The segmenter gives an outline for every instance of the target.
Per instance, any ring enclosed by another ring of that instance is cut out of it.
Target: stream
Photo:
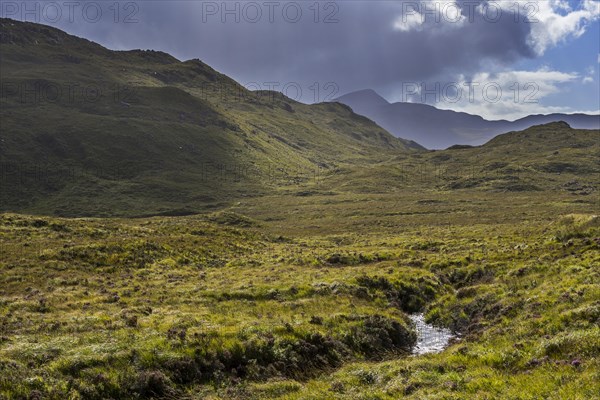
[[[417,343],[414,348],[413,353],[416,355],[439,352],[445,349],[448,344],[450,339],[454,337],[454,336],[450,330],[443,328],[439,328],[425,322],[424,315],[422,314],[412,314],[408,316],[415,325],[417,333]]]

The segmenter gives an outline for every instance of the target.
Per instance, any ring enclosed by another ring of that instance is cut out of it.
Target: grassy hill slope
[[[2,90],[0,155],[2,166],[0,209],[71,216],[107,215],[183,214],[226,203],[236,198],[268,192],[282,185],[314,182],[316,176],[327,174],[343,164],[368,163],[391,154],[416,151],[419,145],[395,138],[366,118],[354,114],[348,107],[338,104],[305,105],[273,92],[251,92],[198,60],[180,62],[168,54],[152,51],[111,51],[99,45],[47,26],[1,19],[2,41],[0,45]]]
[[[597,203],[600,186],[600,132],[596,130],[585,130],[573,129],[563,122],[535,126],[520,132],[511,132],[501,135],[481,146],[454,146],[445,150],[403,154],[381,163],[359,168],[352,166],[341,169],[322,186],[326,192],[397,193],[407,190],[431,189],[441,193],[449,191],[472,189],[494,193],[505,192],[512,193],[538,191],[568,192],[575,196],[594,198]]]

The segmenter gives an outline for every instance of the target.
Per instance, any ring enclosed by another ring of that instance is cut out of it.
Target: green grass
[[[289,215],[285,230],[248,204],[244,218],[241,204],[233,211],[188,217],[137,219],[62,219],[4,214],[0,224],[2,245],[0,316],[2,323],[0,350],[0,393],[7,398],[25,398],[33,392],[49,398],[119,398],[176,396],[194,398],[401,398],[590,398],[597,392],[600,334],[598,323],[600,236],[598,218],[580,213],[559,219],[551,215],[561,207],[530,198],[541,212],[522,221],[488,222],[489,216],[503,209],[482,207],[468,225],[460,222],[471,207],[449,192],[446,199],[455,209],[444,223],[418,222],[397,212],[394,199],[371,196],[369,209],[362,208],[367,199],[346,206],[347,211],[359,215],[376,207],[377,215],[365,217],[395,224],[367,224],[359,231],[350,222],[316,201],[303,207],[340,221],[316,236],[309,225],[312,215],[305,211],[300,218],[285,210],[287,198],[270,199],[269,206]],[[461,340],[440,354],[408,357],[415,335],[405,313],[425,310],[428,320],[461,333]],[[404,209],[420,210],[419,201]]]

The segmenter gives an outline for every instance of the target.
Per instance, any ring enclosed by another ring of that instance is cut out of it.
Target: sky
[[[275,89],[296,100],[308,103],[327,101],[356,90],[373,89],[391,102],[402,101],[427,103],[441,108],[478,114],[488,119],[517,119],[530,114],[600,112],[600,2],[595,0],[424,0],[365,1],[349,0],[327,1],[122,1],[79,1],[2,1],[0,12],[2,16],[50,25],[116,50],[149,49],[165,51],[182,60],[199,59],[251,89]]]

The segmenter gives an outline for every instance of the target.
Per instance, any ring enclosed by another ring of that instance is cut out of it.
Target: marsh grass
[[[335,213],[336,202],[323,206],[319,197],[310,197],[299,206],[306,209],[300,221],[291,214],[270,220],[251,199],[226,212],[196,216],[137,219],[66,219],[3,214],[0,223],[3,254],[1,268],[0,394],[8,398],[120,398],[150,397],[229,398],[423,398],[429,396],[456,398],[587,398],[596,392],[599,348],[598,317],[600,248],[597,216],[563,211],[565,217],[555,218],[556,210],[583,209],[580,203],[541,202],[534,221],[487,222],[498,216],[497,209],[481,209],[477,224],[464,225],[458,212],[449,221],[414,223],[409,210],[418,211],[421,203],[404,198],[406,212],[394,213],[385,210],[398,210],[396,199],[373,196],[379,215],[363,202],[345,203],[347,212],[379,222],[349,235],[354,219],[339,220],[314,236],[311,215]],[[407,358],[417,338],[406,312],[424,311],[428,322],[459,332],[462,338],[442,353]],[[453,208],[475,208],[456,196],[446,199]],[[287,199],[283,196],[269,204],[283,211]],[[285,237],[277,226],[286,224]]]

